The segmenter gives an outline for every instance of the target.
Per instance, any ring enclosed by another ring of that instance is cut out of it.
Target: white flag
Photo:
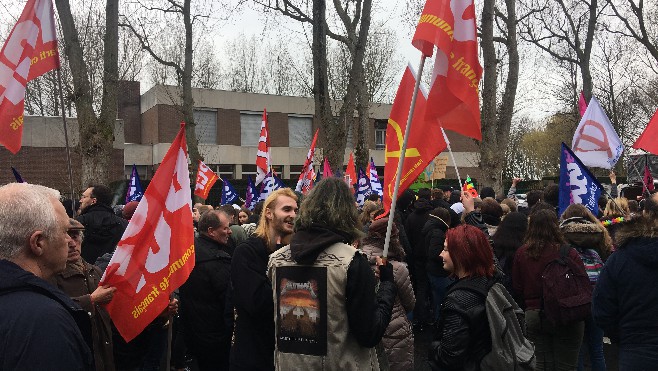
[[[620,158],[623,151],[623,145],[619,137],[612,126],[610,121],[596,98],[592,97],[588,106],[575,132],[572,143],[572,150],[577,157],[581,160],[583,164],[589,167],[597,167],[611,169]]]

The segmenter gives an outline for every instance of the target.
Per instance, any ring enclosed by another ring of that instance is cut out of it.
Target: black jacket
[[[424,243],[422,235],[422,230],[429,217],[429,212],[434,208],[429,200],[420,198],[414,204],[414,210],[407,218],[405,222],[405,230],[413,251],[414,259],[426,259],[427,255],[427,251],[424,248]]]
[[[17,265],[6,260],[0,260],[0,333],[3,340],[0,343],[0,370],[93,370],[93,360],[89,345],[91,340],[91,326],[88,315],[64,293],[40,278],[22,269]]]
[[[465,287],[477,288],[481,292],[487,292],[492,280],[482,277],[467,277],[459,280],[449,286],[445,299],[441,307],[441,316],[432,342],[430,346],[428,359],[433,370],[480,370],[479,363],[484,356],[491,351],[491,335],[488,324],[485,305],[486,295],[479,294]]]
[[[81,248],[81,254],[83,259],[88,262],[94,262],[101,256],[106,253],[112,253],[120,240],[127,226],[128,221],[115,215],[112,209],[108,206],[97,203],[87,207],[77,219],[85,227],[84,238]]]
[[[363,347],[374,347],[379,343],[391,319],[393,306],[397,293],[392,275],[390,281],[384,280],[380,282],[378,291],[376,288],[376,278],[365,255],[357,251],[348,267],[345,299],[348,324],[358,343]],[[290,245],[292,258],[299,264],[313,264],[321,252],[333,244],[338,242],[351,243],[351,238],[338,231],[333,230],[321,225],[314,225],[310,228],[298,231],[293,237]]]
[[[272,287],[266,274],[268,261],[270,253],[267,248],[263,239],[255,236],[247,239],[235,249],[231,266],[232,300],[236,314],[234,343],[231,350],[230,365],[230,370],[274,370],[274,350],[275,346],[274,309]]]
[[[427,272],[435,276],[446,277],[450,274],[443,269],[443,259],[438,255],[443,251],[445,239],[445,234],[448,228],[442,221],[435,217],[429,216],[429,217],[422,230],[422,240],[424,243],[423,247],[427,253]]]
[[[226,322],[223,315],[226,304],[226,297],[230,281],[231,257],[225,250],[226,246],[220,244],[206,236],[202,235],[195,239],[195,266],[188,279],[180,288],[181,319],[184,325],[186,342],[192,354],[209,350],[226,353],[226,360],[228,363],[228,354],[232,330]]]

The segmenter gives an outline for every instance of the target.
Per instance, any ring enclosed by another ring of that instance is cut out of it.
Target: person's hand
[[[168,305],[159,316],[160,317],[167,317],[176,315],[178,311],[179,306],[179,302],[178,299],[172,298],[174,299],[171,299]]]
[[[102,304],[107,303],[111,301],[116,290],[116,287],[104,286],[98,286],[90,296],[92,303],[97,304]]]
[[[518,183],[523,179],[520,178],[513,178],[512,181],[512,187],[516,187]]]
[[[393,273],[393,267],[388,260],[384,261],[381,257],[376,257],[376,264],[378,267],[378,276],[381,282],[394,282]]]
[[[611,183],[615,184],[617,183],[616,179],[616,175],[613,170],[611,170],[609,176],[609,177],[611,181]]]
[[[470,193],[466,191],[462,191],[461,201],[464,207],[464,215],[466,215],[471,212],[475,210],[474,205],[474,199],[471,193]]]

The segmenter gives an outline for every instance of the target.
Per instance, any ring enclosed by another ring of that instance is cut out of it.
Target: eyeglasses
[[[68,230],[67,233],[72,239],[76,239],[82,237],[82,231],[80,230]]]

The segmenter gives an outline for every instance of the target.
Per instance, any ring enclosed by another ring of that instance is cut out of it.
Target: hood
[[[570,223],[564,225],[560,228],[566,240],[571,244],[578,247],[596,249],[604,243],[604,234],[601,226],[593,223]]]
[[[441,219],[432,215],[429,215],[429,217],[422,229],[421,234],[423,237],[428,235],[429,232],[434,229],[439,229],[445,232],[447,231],[448,227]]]
[[[115,215],[114,210],[109,206],[103,204],[97,203],[96,203],[86,207],[85,209],[81,211],[80,215],[83,215],[92,212],[99,212],[97,211],[104,212],[108,212],[114,215]]]
[[[415,201],[413,206],[414,208],[414,213],[421,214],[427,213],[428,212],[434,209],[434,207],[431,203],[431,201],[423,198],[422,198]]]
[[[299,264],[309,265],[314,263],[320,253],[333,244],[340,242],[347,244],[351,244],[351,237],[345,233],[331,229],[329,227],[319,224],[312,224],[310,228],[298,230],[293,236],[290,243],[291,255],[294,260]]]
[[[658,222],[645,217],[640,217],[620,224],[615,236],[617,242],[620,250],[624,250],[636,262],[643,265],[658,268]]]

